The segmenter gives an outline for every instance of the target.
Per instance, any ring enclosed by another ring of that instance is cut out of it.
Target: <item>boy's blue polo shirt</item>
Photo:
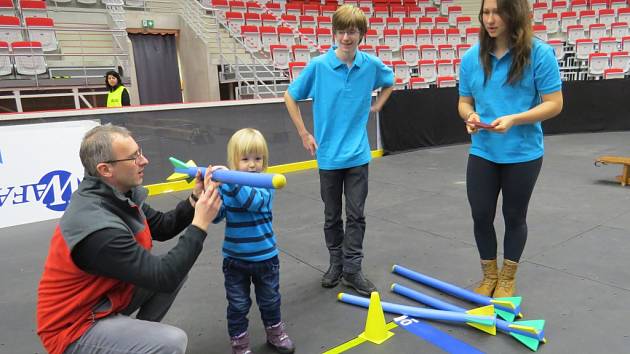
[[[313,99],[314,135],[318,148],[316,152],[319,169],[330,170],[348,168],[362,165],[371,161],[371,155],[367,132],[367,124],[371,103],[372,92],[379,88],[392,86],[394,78],[393,71],[383,63],[379,58],[357,50],[354,62],[351,68],[337,58],[335,51],[336,47],[332,47],[328,52],[313,59],[288,88],[289,95],[295,100]]]
[[[522,79],[514,85],[506,83],[512,60],[512,53],[508,51],[501,59],[491,56],[492,72],[484,87],[484,71],[479,56],[479,43],[465,53],[460,66],[459,95],[473,98],[475,110],[483,123],[490,123],[501,116],[524,112],[538,105],[541,101],[540,95],[549,94],[561,90],[561,81],[558,64],[554,54],[553,48],[538,39],[534,39],[531,56],[531,64],[524,69]],[[482,129],[471,135],[472,143],[469,153],[497,163],[515,163],[529,161],[539,158],[544,154],[543,134],[541,122],[513,126],[505,133],[496,133]]]

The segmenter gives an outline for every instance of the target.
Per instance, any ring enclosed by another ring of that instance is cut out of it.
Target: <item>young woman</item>
[[[527,239],[527,228],[526,219],[528,204],[542,164],[544,149],[541,122],[559,114],[563,105],[559,68],[552,48],[545,43],[533,37],[528,0],[483,0],[479,16],[481,26],[479,43],[466,52],[461,62],[458,111],[460,116],[465,122],[472,141],[467,169],[467,193],[474,223],[474,233],[481,260],[483,279],[475,291],[484,295],[498,297],[510,297],[515,291],[515,273]],[[503,197],[503,214],[505,222],[504,251],[504,263],[500,274],[497,268],[497,239],[493,224],[499,191]],[[490,125],[482,128],[476,123],[485,123]]]
[[[128,92],[126,88],[122,84],[121,78],[117,71],[108,71],[105,76],[106,79],[105,82],[107,90],[109,91],[107,99],[107,107],[117,107],[130,106],[130,97]]]

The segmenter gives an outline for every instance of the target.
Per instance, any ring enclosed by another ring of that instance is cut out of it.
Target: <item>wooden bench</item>
[[[622,175],[616,177],[620,182],[622,186],[630,185],[630,157],[616,156],[599,156],[595,161],[596,166],[603,164],[622,164]]]

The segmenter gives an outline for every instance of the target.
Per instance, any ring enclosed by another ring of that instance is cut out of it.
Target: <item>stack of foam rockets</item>
[[[396,274],[455,297],[483,307],[468,310],[396,283],[392,284],[391,288],[393,292],[433,308],[434,309],[401,305],[387,302],[381,302],[383,311],[406,316],[412,318],[464,323],[495,336],[497,330],[511,336],[533,351],[537,350],[541,342],[545,344],[544,329],[545,320],[514,321],[516,317],[523,317],[520,310],[521,297],[493,298],[481,295],[454,285],[428,276],[399,265],[394,265],[392,271]],[[370,306],[370,299],[344,293],[340,293],[337,298],[342,302],[366,308]],[[426,338],[429,329],[433,339],[445,339],[448,335],[444,333],[440,336],[436,335],[439,330],[427,325],[418,329],[425,334],[415,333]],[[473,350],[466,351],[458,350],[449,350],[448,345],[432,342],[448,352],[480,352]],[[400,326],[402,317],[395,320]],[[415,324],[421,325],[422,323],[414,320]]]

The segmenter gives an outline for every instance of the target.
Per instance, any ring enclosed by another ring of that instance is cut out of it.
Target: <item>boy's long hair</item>
[[[532,42],[533,34],[531,20],[529,14],[530,12],[527,0],[497,0],[497,5],[500,17],[505,24],[509,39],[508,45],[512,54],[512,62],[506,83],[513,85],[522,78],[525,67],[530,64],[530,58],[532,47]],[[490,54],[495,48],[495,41],[487,32],[483,24],[483,13],[484,1],[482,1],[481,8],[478,17],[481,24],[480,29],[479,41],[480,47],[480,59],[483,65],[484,71],[484,85],[492,74],[491,58]]]
[[[268,149],[266,141],[263,135],[258,130],[251,128],[244,128],[234,133],[228,142],[227,147],[227,159],[228,167],[232,170],[237,170],[240,159],[249,154],[263,155],[263,171],[266,171],[268,166]]]
[[[361,41],[367,32],[368,24],[367,18],[361,9],[352,5],[345,4],[339,7],[332,16],[332,28],[334,34],[338,30],[345,30],[357,27],[361,35]]]

